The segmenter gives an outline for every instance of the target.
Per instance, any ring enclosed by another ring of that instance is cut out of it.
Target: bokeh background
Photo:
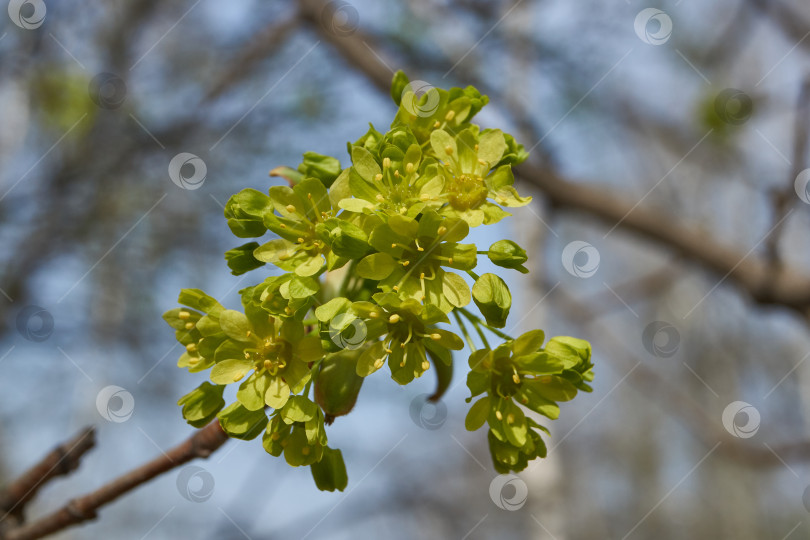
[[[57,536],[64,539],[479,538],[593,539],[806,538],[810,535],[810,393],[810,207],[808,137],[810,126],[810,6],[800,0],[637,1],[477,0],[248,1],[176,0],[68,1],[12,0],[0,19],[0,477],[8,481],[88,423],[98,428],[98,443],[78,471],[47,486],[26,513],[33,519],[171,447],[191,433],[174,402],[205,378],[178,370],[173,332],[159,319],[183,287],[201,287],[231,307],[238,305],[237,290],[256,278],[230,276],[221,253],[237,244],[222,218],[222,203],[243,187],[268,188],[270,168],[297,164],[308,149],[348,160],[345,144],[366,132],[368,122],[385,129],[396,111],[387,90],[394,69],[436,87],[475,85],[492,99],[478,121],[514,133],[532,155],[517,171],[519,189],[536,198],[514,218],[473,236],[481,246],[500,238],[513,238],[530,250],[531,275],[507,275],[515,300],[511,318],[514,333],[533,328],[589,339],[594,346],[595,390],[566,405],[551,429],[550,455],[513,479],[495,479],[483,432],[464,431],[466,358],[458,356],[456,382],[439,407],[422,404],[433,383],[428,376],[403,389],[381,373],[367,381],[355,412],[329,428],[330,444],[344,450],[351,481],[345,493],[319,493],[309,475],[265,454],[259,442],[231,442],[194,470],[175,470],[102,510],[98,520]],[[172,182],[168,164],[181,152],[198,156],[193,185]]]

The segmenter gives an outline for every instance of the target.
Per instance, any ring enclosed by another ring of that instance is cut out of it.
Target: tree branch
[[[23,521],[23,514],[26,504],[33,499],[39,490],[51,480],[59,476],[67,475],[78,467],[84,454],[95,446],[95,429],[88,426],[71,439],[61,444],[55,448],[40,461],[14,481],[0,493],[0,510],[3,514],[0,518],[0,531],[17,525]]]
[[[227,441],[228,437],[215,420],[175,447],[139,467],[124,474],[93,492],[72,500],[58,510],[28,524],[20,526],[5,533],[2,540],[34,540],[96,517],[98,509],[134,489],[160,475],[196,458],[207,458]]]
[[[703,266],[734,283],[758,303],[780,305],[794,310],[806,317],[810,311],[810,277],[788,267],[776,267],[762,257],[718,243],[701,231],[677,224],[663,216],[660,211],[639,207],[607,191],[562,178],[550,167],[528,161],[514,168],[518,181],[532,184],[541,190],[552,206],[586,213],[602,221],[607,225],[635,232],[670,249],[687,259]],[[376,40],[358,30],[348,35],[335,35],[321,24],[320,17],[327,3],[322,0],[299,0],[298,4],[302,18],[326,41],[331,44],[350,66],[366,76],[381,91],[388,94],[392,73],[371,54]]]

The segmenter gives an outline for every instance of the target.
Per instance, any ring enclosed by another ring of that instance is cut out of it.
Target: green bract
[[[547,341],[541,329],[530,331],[514,339],[504,332],[513,298],[501,275],[473,272],[482,254],[499,267],[526,272],[527,252],[512,240],[499,240],[484,252],[467,239],[471,228],[495,223],[509,215],[503,208],[521,207],[531,200],[516,193],[511,167],[528,156],[512,136],[495,129],[481,129],[470,121],[489,100],[473,88],[416,89],[402,72],[396,73],[391,94],[399,108],[389,131],[384,134],[373,127],[347,148],[351,165],[344,169],[336,158],[307,151],[299,167],[277,167],[270,174],[288,181],[265,192],[247,188],[229,198],[224,214],[235,237],[255,239],[227,251],[224,256],[233,274],[240,275],[263,267],[276,269],[240,291],[242,310],[228,309],[199,289],[183,289],[178,300],[181,306],[163,315],[185,349],[177,365],[192,372],[207,371],[209,379],[177,401],[188,423],[199,428],[216,419],[229,436],[243,440],[261,437],[265,450],[294,466],[309,466],[319,490],[344,490],[349,480],[341,452],[328,446],[326,428],[335,418],[351,413],[365,379],[387,364],[391,379],[404,386],[431,368],[437,380],[432,400],[439,400],[451,384],[454,351],[464,349],[464,341],[446,326],[452,312],[470,350],[467,384],[475,400],[464,423],[472,431],[486,425],[495,468],[500,472],[523,470],[530,459],[547,454],[539,431],[546,431],[529,413],[553,419],[559,415],[558,402],[571,400],[578,390],[588,391],[593,375],[588,342],[562,336]],[[476,350],[466,324],[472,324],[485,348]],[[227,404],[223,389],[233,384],[236,398]],[[484,332],[489,332],[504,341],[492,348]],[[474,303],[482,317],[465,309]]]

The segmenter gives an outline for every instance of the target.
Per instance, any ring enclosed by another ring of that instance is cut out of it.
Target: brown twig
[[[226,442],[228,438],[216,420],[178,445],[154,459],[106,484],[95,491],[70,501],[58,510],[32,522],[6,532],[2,540],[31,540],[40,538],[96,517],[98,509],[141,485],[166,472],[197,458],[206,458]]]
[[[67,475],[78,467],[84,454],[95,446],[95,429],[88,426],[71,439],[61,444],[55,448],[36,464],[14,481],[0,493],[0,511],[2,515],[0,519],[0,529],[7,529],[23,522],[23,514],[26,504],[33,499],[39,490],[51,480],[59,476]]]

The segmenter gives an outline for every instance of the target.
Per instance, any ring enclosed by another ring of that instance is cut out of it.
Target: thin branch
[[[227,441],[228,437],[215,420],[175,447],[137,468],[130,471],[92,492],[70,501],[60,509],[35,521],[6,532],[2,540],[32,540],[40,538],[96,517],[98,509],[130,491],[171,470],[196,458],[207,458]]]
[[[6,529],[23,521],[23,514],[26,504],[35,497],[38,491],[51,480],[59,476],[64,476],[77,469],[84,454],[95,446],[95,429],[88,426],[72,438],[56,447],[40,461],[14,481],[0,493],[0,511],[2,515],[0,519],[0,529]]]

